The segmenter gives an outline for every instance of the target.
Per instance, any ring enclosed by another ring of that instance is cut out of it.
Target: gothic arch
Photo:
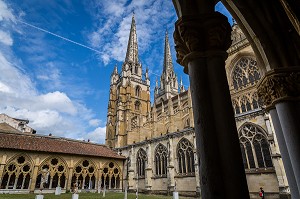
[[[178,174],[183,175],[190,175],[195,173],[194,160],[194,150],[193,152],[194,147],[192,143],[187,139],[186,138],[182,138],[178,143],[176,152],[177,154],[178,170]]]
[[[37,175],[35,187],[37,188],[41,188],[41,181],[44,180],[45,182],[43,188],[47,188],[51,189],[57,187],[66,188],[66,185],[68,177],[68,166],[66,162],[63,158],[55,156],[51,156],[51,157],[46,158],[40,165],[38,169],[38,175]]]
[[[138,84],[135,88],[135,96],[137,97],[141,97],[141,88]]]
[[[29,189],[30,183],[30,179],[32,178],[33,166],[34,165],[32,159],[26,154],[21,153],[21,154],[16,155],[8,160],[4,168],[1,184],[0,185],[1,189]]]
[[[155,165],[155,174],[156,176],[165,177],[167,176],[167,170],[168,156],[168,152],[167,147],[160,143],[156,146],[155,150],[155,154],[154,157],[155,157],[154,161]]]
[[[230,85],[237,91],[245,88],[255,84],[256,83],[260,80],[263,74],[257,63],[256,58],[253,56],[240,56],[239,58],[235,59],[235,61],[231,63],[232,67],[230,75]]]
[[[134,104],[135,110],[136,111],[140,111],[141,107],[141,105],[140,101],[136,100]]]
[[[255,59],[256,59],[256,55],[252,52],[238,52],[228,64],[228,73],[229,79],[228,79],[229,81],[228,82],[231,87],[232,85],[232,75],[235,68],[236,63],[243,57],[251,57]],[[264,69],[258,62],[258,66],[257,64],[261,77],[263,77],[266,71],[265,67]]]
[[[240,127],[238,131],[239,138],[240,142],[240,146],[241,150],[245,169],[264,168],[273,167],[273,165],[271,155],[270,145],[267,138],[267,134],[263,129],[263,128],[255,124],[247,122]]]
[[[145,172],[147,161],[147,155],[146,151],[142,148],[140,148],[137,153],[137,161],[136,165],[137,169],[137,174],[139,178],[144,178],[145,176]]]
[[[116,162],[112,161],[105,163],[102,168],[101,181],[101,187],[108,186],[108,189],[119,189],[121,188],[122,178],[122,171],[120,167]]]
[[[74,169],[72,180],[72,183],[77,183],[79,189],[95,189],[96,177],[97,166],[96,165],[92,160],[88,159],[82,159],[75,164]]]

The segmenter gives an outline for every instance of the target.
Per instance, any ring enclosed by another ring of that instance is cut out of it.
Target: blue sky
[[[118,65],[119,72],[126,53],[132,13],[134,9],[137,28],[140,60],[144,69],[149,68],[151,84],[151,91],[153,91],[155,80],[161,74],[163,61],[163,49],[165,30],[167,29],[171,38],[174,30],[174,23],[177,19],[171,0],[88,0],[82,1],[76,0],[50,0],[10,1],[0,0],[0,112],[16,118],[29,119],[31,127],[37,130],[38,134],[49,134],[83,140],[89,139],[95,142],[104,143],[105,137],[105,128],[110,76],[114,66]],[[188,87],[189,83],[188,76],[182,73],[182,67],[175,62],[174,41],[170,39],[174,68],[179,78],[182,77],[184,85]],[[231,23],[231,17],[221,4],[217,4],[217,9],[228,16]]]

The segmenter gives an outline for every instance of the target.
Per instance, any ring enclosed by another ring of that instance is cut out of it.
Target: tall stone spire
[[[125,62],[138,64],[138,45],[137,41],[136,26],[134,15],[133,13],[131,26],[130,33],[128,43],[127,51],[126,55]]]
[[[168,73],[169,71],[173,71],[173,65],[171,55],[169,40],[168,35],[167,29],[165,35],[165,39],[164,56],[164,62],[163,73]]]
[[[167,30],[165,36],[164,56],[163,70],[162,73],[160,80],[160,87],[156,86],[155,93],[155,103],[158,103],[161,99],[166,100],[178,94],[178,84],[177,77],[174,71],[173,66],[171,53],[168,35],[168,34]]]

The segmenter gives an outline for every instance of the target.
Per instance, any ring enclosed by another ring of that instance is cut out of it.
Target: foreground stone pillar
[[[175,25],[174,37],[177,54],[177,62],[184,66],[184,71],[189,74],[194,115],[195,131],[198,157],[200,158],[200,171],[201,193],[203,199],[249,199],[249,195],[238,137],[227,79],[225,69],[225,61],[227,57],[226,51],[231,44],[231,28],[225,16],[217,12],[206,10],[194,1],[175,1],[181,5],[182,14]],[[197,14],[195,9],[204,9],[204,14]],[[201,1],[208,4],[214,1]],[[187,11],[191,8],[191,12]]]
[[[282,159],[284,163],[284,167],[288,181],[291,193],[291,195],[292,199],[295,199],[300,198],[295,177],[290,160],[290,159],[287,148],[282,130],[276,109],[275,108],[271,108],[273,109],[269,110],[272,120],[273,125],[275,130],[276,135],[279,146],[280,151]]]
[[[300,67],[289,67],[285,68],[279,68],[268,71],[265,76],[260,82],[258,86],[258,94],[267,110],[271,110],[270,112],[273,119],[277,120],[277,129],[276,133],[284,164],[293,198],[299,198],[300,192],[299,193],[300,187],[300,126],[299,122],[300,114]]]

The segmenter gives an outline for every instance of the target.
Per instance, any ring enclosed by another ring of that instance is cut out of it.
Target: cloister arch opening
[[[72,179],[72,184],[75,183],[78,185],[78,189],[95,189],[96,181],[96,174],[97,168],[93,161],[88,159],[82,159],[84,160],[80,160],[74,167],[74,169]]]
[[[24,154],[19,154],[8,160],[3,173],[1,183],[1,189],[29,189],[30,184],[30,180],[32,176],[33,169],[33,165],[32,161],[30,157]]]
[[[41,163],[38,169],[38,173],[35,185],[35,188],[38,189],[42,188],[44,189],[52,189],[57,187],[61,187],[62,189],[66,188],[67,184],[68,174],[68,167],[66,163],[62,158],[58,157],[49,157]],[[42,187],[41,181],[42,183],[42,179],[43,179],[45,183]]]

